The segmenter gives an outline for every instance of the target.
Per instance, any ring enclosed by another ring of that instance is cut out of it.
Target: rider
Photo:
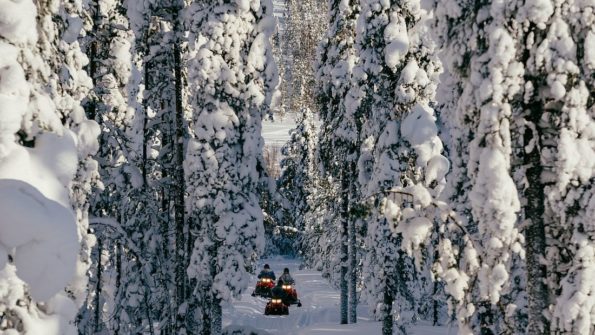
[[[295,282],[293,278],[291,276],[288,268],[284,268],[283,274],[280,276],[279,280],[288,285],[293,285]]]
[[[267,278],[268,278],[275,281],[276,277],[273,271],[271,270],[269,265],[267,264],[265,264],[263,269],[258,276],[258,279]]]
[[[276,286],[272,288],[271,292],[272,296],[272,298],[277,299],[281,299],[284,303],[286,300],[286,293],[284,289],[282,288],[283,282],[281,279],[279,279]]]

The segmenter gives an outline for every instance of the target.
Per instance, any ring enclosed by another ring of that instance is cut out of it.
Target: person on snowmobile
[[[271,294],[273,299],[280,299],[285,302],[287,299],[285,290],[283,288],[283,282],[280,278],[277,282],[277,285],[271,290]]]
[[[273,271],[271,270],[269,265],[265,263],[264,268],[259,274],[257,277],[259,278],[257,279],[268,278],[274,281],[276,278],[276,277]]]
[[[283,288],[283,283],[280,279],[276,285],[271,291],[271,299],[265,307],[264,315],[289,315],[289,305],[286,301],[287,297],[285,290]]]
[[[288,268],[284,268],[283,274],[281,275],[279,279],[283,281],[282,282],[288,285],[292,285],[296,283],[295,282],[293,278],[291,276]]]

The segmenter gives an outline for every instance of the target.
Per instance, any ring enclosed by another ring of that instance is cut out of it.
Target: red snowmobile
[[[264,314],[267,315],[287,315],[289,314],[289,310],[288,305],[285,304],[281,298],[272,298],[266,305]]]
[[[261,278],[257,283],[254,291],[251,296],[254,296],[271,297],[271,290],[275,285],[274,286],[274,281],[270,278]]]
[[[283,284],[282,287],[285,292],[284,303],[287,305],[297,304],[298,307],[301,307],[302,305],[299,299],[298,300],[297,292],[293,284]]]

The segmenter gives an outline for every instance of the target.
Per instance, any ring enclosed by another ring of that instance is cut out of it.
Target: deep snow
[[[296,127],[295,116],[289,114],[282,117],[278,117],[276,116],[274,121],[268,120],[263,120],[262,131],[262,136],[264,140],[267,145],[276,145],[280,146],[284,144],[289,141],[290,137],[289,131]]]
[[[281,275],[284,267],[288,267],[296,282],[297,291],[303,306],[299,307],[292,305],[288,316],[265,316],[263,312],[268,299],[250,296],[257,280],[256,275],[252,277],[252,286],[242,296],[240,300],[234,300],[234,302],[223,309],[223,327],[232,327],[257,329],[271,334],[296,335],[360,334],[381,334],[381,323],[369,319],[368,306],[359,305],[358,310],[358,324],[340,325],[339,304],[339,292],[331,287],[327,280],[321,277],[321,272],[310,270],[299,270],[300,260],[278,257],[262,260],[259,265],[259,271],[265,263],[269,264],[277,276]],[[416,325],[410,330],[410,334],[421,335],[439,335],[456,334],[456,328]]]

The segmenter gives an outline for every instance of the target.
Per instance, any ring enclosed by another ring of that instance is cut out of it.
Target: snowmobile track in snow
[[[257,282],[256,276],[252,277],[251,287],[242,295],[241,300],[237,300],[223,309],[224,319],[224,327],[231,326],[264,331],[272,335],[280,334],[289,335],[365,334],[369,335],[381,333],[381,323],[370,320],[367,306],[358,306],[358,324],[340,325],[339,304],[339,293],[322,277],[320,272],[312,270],[299,270],[300,260],[276,257],[271,259],[261,260],[258,271],[267,262],[278,277],[282,272],[283,268],[287,267],[295,280],[298,297],[302,303],[302,308],[295,305],[289,306],[289,315],[283,316],[264,316],[264,310],[268,299],[260,297],[252,297],[251,294]],[[447,327],[416,326],[411,330],[412,334],[426,335],[449,334]],[[456,329],[451,329],[450,334],[456,334]]]

